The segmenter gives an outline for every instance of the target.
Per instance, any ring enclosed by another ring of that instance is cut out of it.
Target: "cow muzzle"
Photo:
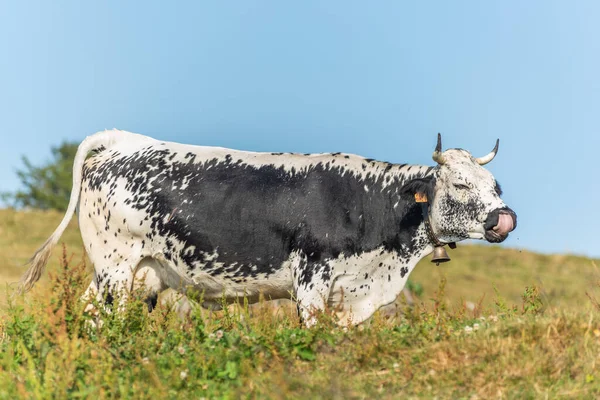
[[[509,208],[502,208],[490,212],[484,224],[485,234],[485,238],[488,242],[495,243],[499,243],[503,241],[507,238],[509,233],[515,229],[517,225],[517,217],[514,211]]]

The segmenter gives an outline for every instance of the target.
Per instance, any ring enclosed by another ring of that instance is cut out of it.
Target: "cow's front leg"
[[[317,322],[316,313],[324,311],[327,304],[331,288],[331,268],[325,264],[306,262],[301,264],[293,271],[294,283],[294,293],[298,308],[299,315],[302,322],[308,327],[312,326]]]

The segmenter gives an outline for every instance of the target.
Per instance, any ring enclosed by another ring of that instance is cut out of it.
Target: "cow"
[[[491,173],[482,167],[497,154],[498,142],[490,154],[477,159],[464,149],[442,150],[440,134],[433,157],[436,166],[394,164],[342,153],[312,154],[250,152],[169,142],[119,130],[107,130],[87,137],[78,147],[73,168],[73,186],[67,211],[58,227],[34,255],[20,285],[25,292],[40,278],[49,256],[76,210],[85,249],[95,271],[89,290],[101,302],[112,302],[116,291],[130,289],[139,278],[147,290],[150,311],[159,293],[169,287],[184,293],[192,289],[202,294],[206,308],[245,297],[251,304],[263,296],[268,299],[290,298],[296,301],[301,318],[308,327],[316,323],[315,310],[334,310],[341,325],[358,324],[369,318],[379,307],[392,303],[403,288],[416,264],[436,247],[468,239],[481,239],[494,243],[502,242],[517,225],[516,214],[500,199],[501,188]]]

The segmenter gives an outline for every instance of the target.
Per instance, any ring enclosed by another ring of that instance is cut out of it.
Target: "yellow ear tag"
[[[415,201],[418,203],[425,203],[428,201],[425,193],[415,193]]]

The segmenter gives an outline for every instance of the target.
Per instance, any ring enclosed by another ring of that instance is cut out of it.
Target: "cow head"
[[[436,236],[442,242],[453,242],[469,238],[474,239],[483,239],[493,243],[502,242],[517,225],[516,214],[499,198],[502,192],[498,183],[490,172],[482,167],[495,157],[498,149],[498,140],[492,152],[482,158],[475,158],[467,151],[460,149],[450,149],[442,152],[440,134],[433,158],[438,164],[429,177],[413,180],[407,184],[410,192],[423,194],[427,199],[431,225]]]

